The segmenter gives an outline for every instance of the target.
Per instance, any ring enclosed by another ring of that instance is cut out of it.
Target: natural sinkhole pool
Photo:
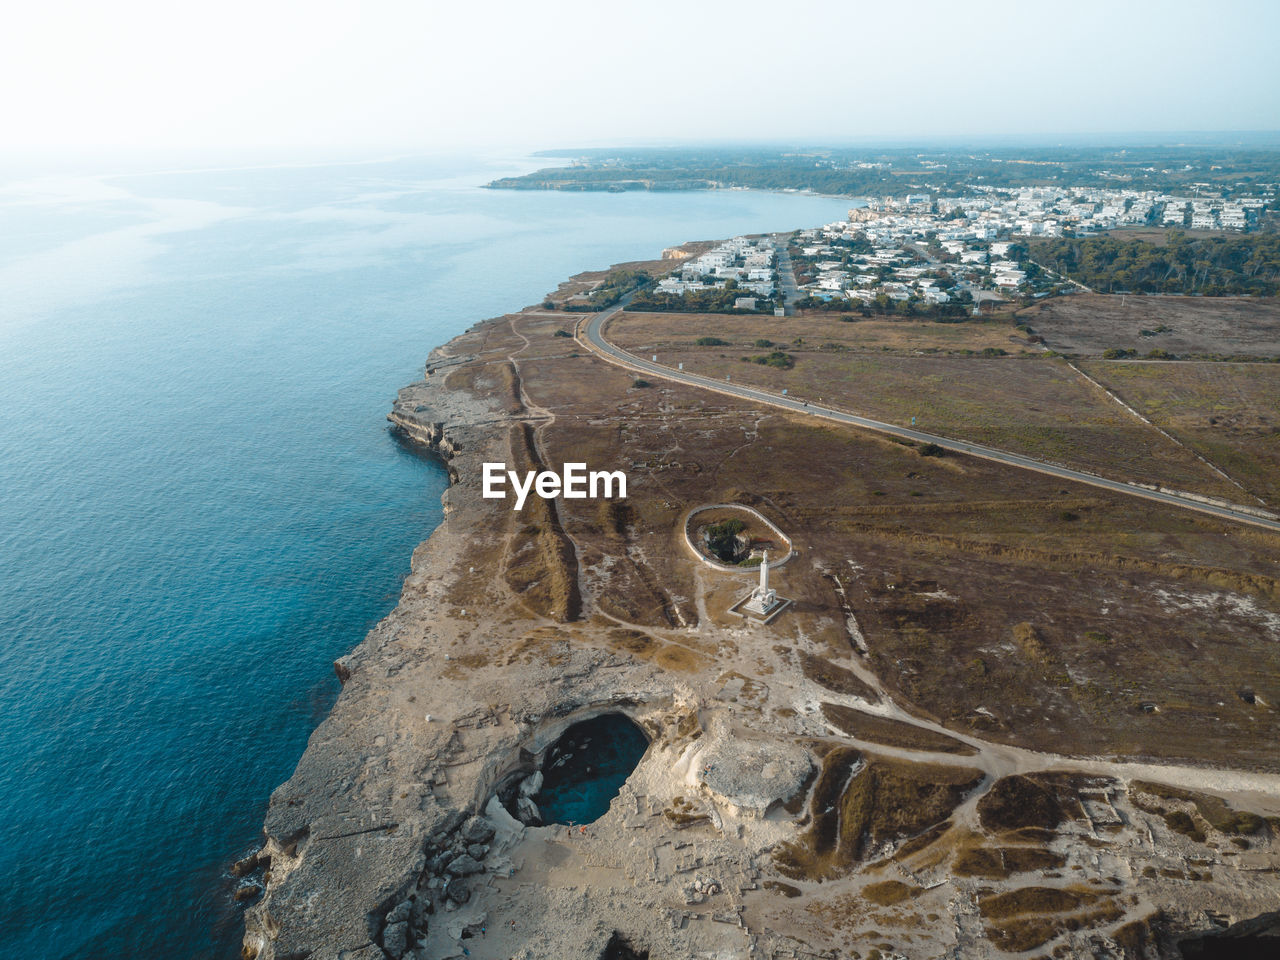
[[[544,779],[541,791],[533,797],[545,824],[587,824],[597,820],[607,813],[611,802],[642,758],[649,745],[648,738],[636,723],[620,713],[610,713],[574,724],[548,749],[542,768]]]

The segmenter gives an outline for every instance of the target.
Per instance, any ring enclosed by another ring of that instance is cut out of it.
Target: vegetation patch
[[[505,576],[506,582],[532,612],[565,623],[578,619],[581,609],[576,551],[574,545],[561,526],[555,501],[531,496],[516,521],[522,524],[513,536]],[[526,423],[513,428],[511,445],[513,457],[520,472],[545,469],[534,453],[535,449],[532,426]]]
[[[761,365],[765,365],[781,369],[791,369],[794,365],[795,359],[792,355],[780,350],[775,350],[767,354],[741,358],[745,361]]]
[[[972,769],[908,763],[879,757],[864,758],[857,750],[840,747],[827,754],[810,802],[811,828],[796,841],[782,845],[775,854],[776,866],[787,877],[827,878],[837,876],[871,854],[878,845],[917,834],[948,818],[967,792],[981,782],[982,774]]]
[[[923,891],[922,887],[911,885],[895,880],[890,880],[870,884],[863,889],[862,893],[864,898],[880,906],[891,906],[919,896]]]
[[[659,645],[653,637],[639,630],[622,628],[615,628],[608,631],[606,637],[610,646],[637,655],[645,655],[652,654]]]
[[[1022,952],[1042,945],[1061,933],[1095,926],[1122,918],[1124,912],[1108,894],[1078,886],[1063,888],[1035,886],[1023,888],[979,899],[977,907],[988,924],[985,930],[995,946],[1009,952]]]
[[[985,919],[1003,919],[1028,914],[1044,914],[1069,912],[1095,903],[1103,898],[1103,894],[1084,887],[1076,886],[1066,888],[1035,886],[1030,886],[982,898],[978,902],[979,911]]]
[[[705,532],[707,547],[715,557],[725,563],[734,563],[738,561],[741,551],[739,536],[746,527],[746,522],[737,518],[731,518],[709,525]]]
[[[1014,775],[997,780],[988,792],[979,800],[977,808],[981,824],[985,829],[997,832],[1029,827],[1054,830],[1067,818],[1056,791],[1028,776]]]
[[[651,282],[652,278],[646,271],[621,268],[613,268],[608,271],[604,277],[586,298],[585,304],[571,301],[561,307],[567,311],[586,311],[593,312],[614,305],[628,293]]]
[[[1175,810],[1164,814],[1163,818],[1167,826],[1173,831],[1184,835],[1196,842],[1202,843],[1206,838],[1204,833],[1189,814],[1180,810]]]
[[[879,698],[875,691],[850,670],[835,664],[823,657],[803,651],[798,651],[798,656],[803,675],[811,681],[833,692],[859,697],[870,702],[878,702]]]
[[[953,822],[949,819],[932,827],[923,833],[904,842],[895,853],[893,860],[898,861],[914,855],[923,851],[935,843],[953,827]]]
[[[1113,902],[1109,901],[1098,907],[1080,914],[1058,917],[1019,917],[986,927],[986,931],[995,946],[1008,952],[1024,952],[1043,945],[1062,933],[1094,927],[1120,919],[1125,912]]]
[[[780,894],[785,897],[792,899],[800,897],[803,893],[799,888],[783,882],[774,880],[765,880],[762,885],[764,889]]]
[[[847,706],[824,702],[821,706],[824,717],[845,735],[858,739],[900,748],[963,755],[975,755],[978,751],[968,744],[939,733],[900,721],[868,714]]]
[[[1194,804],[1196,812],[1214,829],[1227,835],[1251,834],[1261,830],[1266,821],[1257,814],[1232,809],[1224,800],[1215,796],[1172,786],[1147,781],[1135,780],[1130,786],[1131,791],[1162,799],[1189,802]],[[1170,821],[1171,813],[1164,817],[1171,828],[1190,836],[1181,817],[1177,819],[1178,827]],[[1204,839],[1203,833],[1192,822],[1195,832],[1200,834],[1199,841]],[[1165,812],[1160,808],[1152,809],[1148,804],[1149,812]],[[1184,813],[1183,817],[1190,821],[1189,816]],[[1135,803],[1139,803],[1140,798],[1135,798]]]
[[[1013,635],[1015,642],[1029,660],[1037,664],[1044,665],[1050,662],[1050,656],[1035,626],[1029,622],[1020,622],[1013,627]]]
[[[1048,849],[1029,847],[1010,847],[996,848],[974,847],[960,851],[953,864],[953,872],[958,876],[1004,879],[1016,873],[1061,869],[1065,864],[1065,857]]]
[[[701,823],[709,822],[710,818],[708,814],[699,810],[697,806],[682,796],[678,796],[673,799],[671,806],[663,810],[663,816],[677,828],[686,828]]]

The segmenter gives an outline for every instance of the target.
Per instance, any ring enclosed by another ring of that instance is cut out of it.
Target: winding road
[[[815,417],[918,442],[934,444],[945,449],[1071,481],[1083,483],[1117,493],[1193,510],[1219,518],[1280,532],[1280,521],[1231,506],[1204,502],[1188,495],[1145,488],[976,443],[955,440],[841,411],[751,387],[674,369],[639,357],[609,342],[604,335],[606,324],[630,302],[628,296],[616,305],[579,322],[574,335],[582,346],[606,361],[630,370]]]

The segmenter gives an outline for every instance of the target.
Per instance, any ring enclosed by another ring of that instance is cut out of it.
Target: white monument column
[[[744,605],[743,609],[761,616],[765,615],[777,605],[778,601],[775,592],[769,586],[769,574],[767,550],[763,554],[761,565],[760,583],[752,592],[750,597]]]

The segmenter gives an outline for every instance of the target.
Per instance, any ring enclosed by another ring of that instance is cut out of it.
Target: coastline
[[[522,768],[527,751],[544,749],[572,723],[624,706],[634,718],[656,726],[680,693],[646,668],[631,671],[622,657],[582,648],[512,675],[458,676],[445,649],[470,636],[476,625],[465,609],[450,606],[450,590],[471,577],[472,566],[460,563],[474,542],[471,531],[478,516],[497,523],[507,518],[458,479],[477,475],[480,461],[510,456],[502,431],[514,421],[491,395],[447,389],[444,383],[458,355],[449,351],[502,321],[485,321],[432,353],[427,378],[402,389],[388,418],[394,430],[441,458],[452,480],[443,497],[444,520],[414,551],[398,605],[353,650],[334,663],[343,688],[332,710],[314,732],[294,774],[273,792],[264,824],[266,843],[243,867],[263,875],[266,895],[247,911],[243,955],[265,960],[297,956],[370,960],[406,955],[386,940],[387,915],[403,904],[404,922],[428,927],[421,900],[414,900],[434,866],[428,851],[445,849],[470,813],[479,812],[500,778]],[[575,935],[556,948],[563,957],[596,958],[608,941]]]

